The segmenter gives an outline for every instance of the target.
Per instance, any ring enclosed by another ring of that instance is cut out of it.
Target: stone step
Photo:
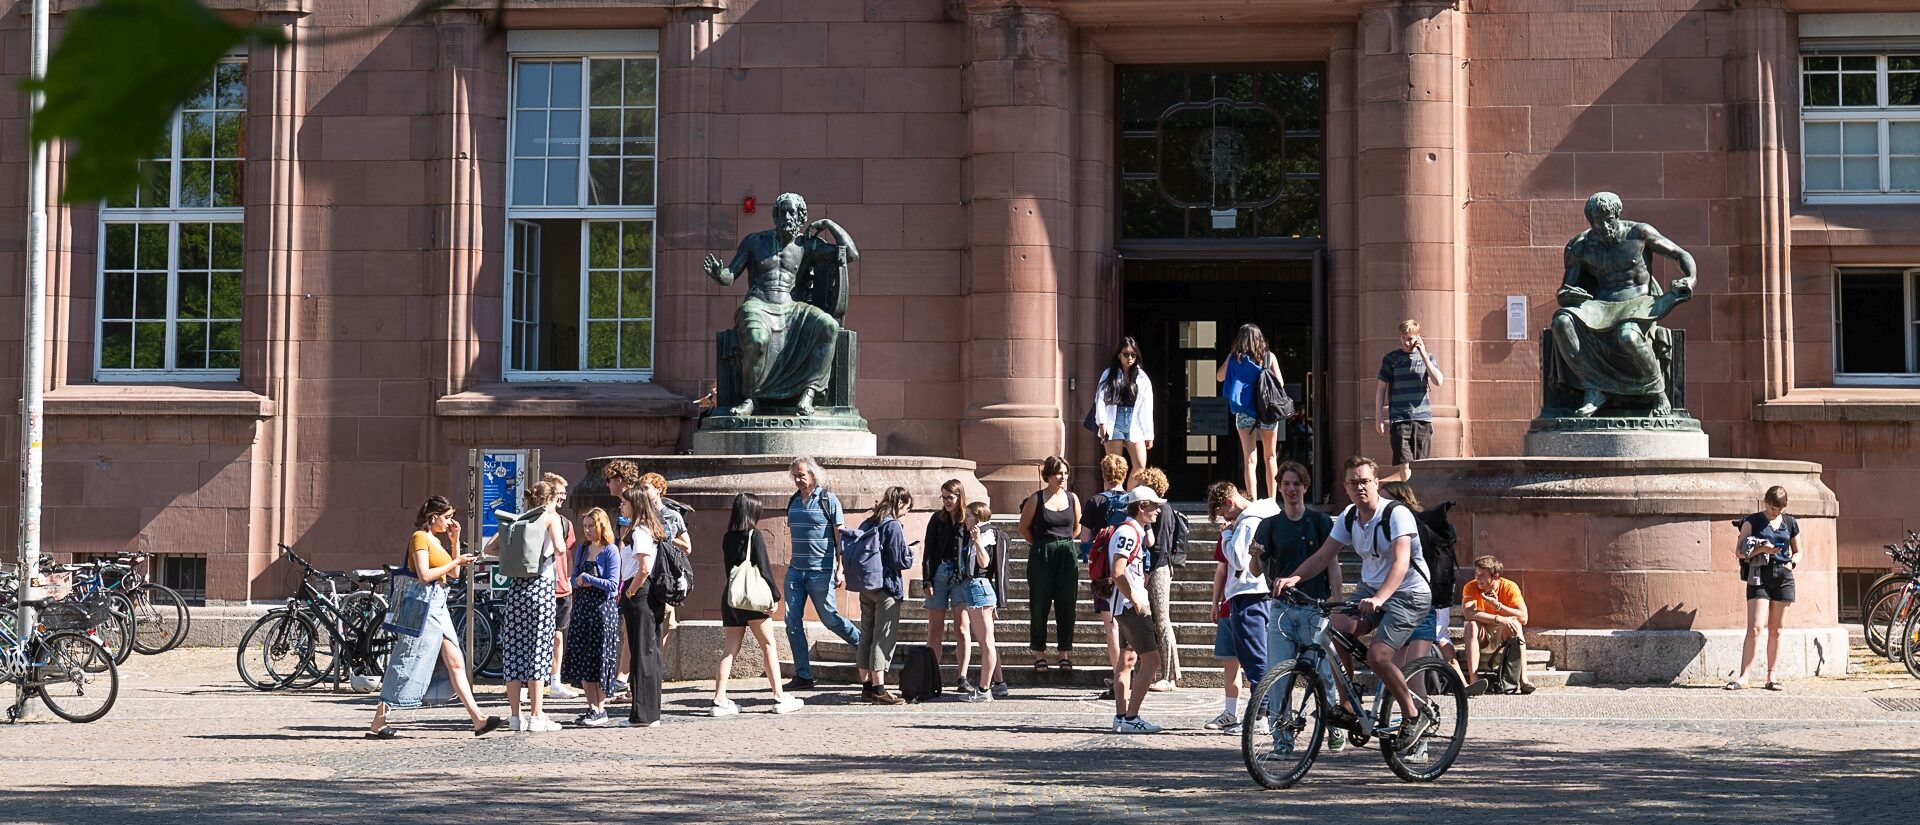
[[[1174,601],[1169,604],[1172,619],[1177,623],[1190,623],[1203,624],[1210,628],[1214,619],[1214,606],[1208,601]],[[996,616],[1000,621],[1024,628],[1030,620],[1033,614],[1031,602],[1024,599],[1009,600],[1006,607],[997,611]],[[1090,599],[1083,588],[1076,603],[1076,614],[1078,622],[1099,624],[1099,617],[1092,611]],[[901,619],[925,620],[927,614],[922,599],[909,599],[901,605]],[[1049,622],[1053,621],[1050,613]]]
[[[1082,654],[1075,657],[1076,666],[1070,673],[1055,667],[1037,674],[1031,667],[1031,661],[1005,661],[1001,670],[1010,687],[1081,688],[1090,691],[1100,691],[1111,677],[1111,671],[1104,661],[1095,661]],[[1598,684],[1593,673],[1585,671],[1560,671],[1547,668],[1529,670],[1529,679],[1538,688],[1547,689]],[[816,680],[823,685],[836,684],[855,685],[858,681],[857,667],[848,662],[830,662],[817,660],[813,662]],[[1183,663],[1180,687],[1190,689],[1219,689],[1223,686],[1224,672],[1220,667],[1187,666]],[[945,699],[958,700],[950,692],[958,676],[957,667],[949,658],[942,666],[942,683],[946,690]],[[969,680],[978,681],[979,675],[977,659],[969,673]],[[898,687],[897,673],[886,680],[890,686]],[[891,669],[896,672],[903,666],[897,655]],[[1104,659],[1104,653],[1095,653],[1095,659]],[[791,674],[791,663],[786,663],[787,672]]]

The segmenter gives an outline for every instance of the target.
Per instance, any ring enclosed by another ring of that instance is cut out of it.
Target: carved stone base
[[[1657,417],[1599,416],[1588,418],[1537,418],[1524,438],[1523,452],[1526,456],[1606,458],[1703,458],[1709,456],[1709,442],[1698,421],[1682,410],[1676,410],[1674,415]]]
[[[743,416],[718,415],[708,418],[693,439],[693,452],[698,455],[765,455],[784,456],[807,455],[877,456],[877,439],[868,429],[866,421],[850,409],[822,409],[815,416],[803,417],[789,415]]]

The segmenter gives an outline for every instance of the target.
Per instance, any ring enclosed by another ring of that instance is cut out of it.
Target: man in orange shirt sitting
[[[1495,556],[1487,555],[1476,558],[1474,579],[1463,586],[1461,602],[1470,631],[1465,634],[1467,663],[1477,669],[1482,649],[1497,655],[1510,639],[1515,641],[1519,678],[1518,685],[1507,685],[1509,693],[1531,694],[1535,688],[1526,678],[1524,627],[1528,621],[1528,609],[1517,583],[1503,577],[1504,566]]]

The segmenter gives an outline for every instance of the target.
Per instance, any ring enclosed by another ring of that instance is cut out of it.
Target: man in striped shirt
[[[1445,380],[1437,363],[1425,349],[1418,322],[1409,318],[1399,324],[1401,347],[1385,354],[1380,368],[1376,393],[1376,431],[1389,437],[1392,470],[1379,480],[1409,480],[1411,475],[1410,461],[1429,457],[1432,428],[1428,386],[1441,386]]]

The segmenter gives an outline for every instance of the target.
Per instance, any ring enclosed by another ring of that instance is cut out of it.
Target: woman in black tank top
[[[1046,631],[1050,612],[1055,615],[1060,667],[1070,668],[1076,612],[1075,604],[1080,576],[1076,539],[1081,519],[1079,500],[1064,489],[1069,475],[1068,462],[1057,456],[1050,456],[1041,463],[1040,473],[1045,486],[1022,504],[1019,530],[1030,546],[1027,573],[1030,590],[1030,648],[1035,655],[1034,667],[1037,673],[1048,669]],[[1065,503],[1058,509],[1048,506]]]

